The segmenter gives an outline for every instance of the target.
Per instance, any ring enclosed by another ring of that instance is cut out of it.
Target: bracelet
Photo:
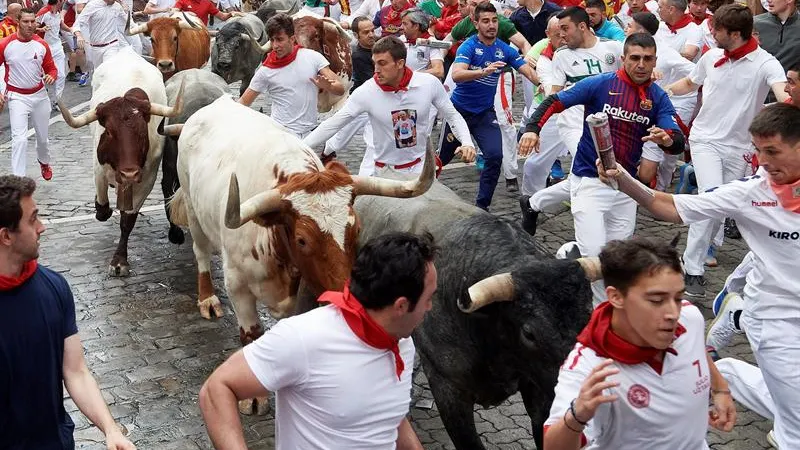
[[[588,423],[588,421],[582,421],[578,418],[574,408],[574,406],[576,399],[573,399],[570,403],[569,411],[571,412],[576,422],[585,427]]]
[[[563,421],[564,421],[566,427],[570,430],[576,433],[582,433],[583,430],[577,430],[571,427],[568,422],[566,418],[566,413],[563,417]]]
[[[731,391],[729,390],[717,390],[711,389],[711,393],[714,395],[719,394],[724,394],[731,395]]]

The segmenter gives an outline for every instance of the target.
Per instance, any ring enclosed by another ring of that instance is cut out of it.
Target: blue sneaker
[[[78,84],[79,87],[85,87],[87,84],[89,80],[89,73],[83,73],[80,78]]]
[[[485,166],[485,161],[482,155],[482,153],[478,153],[476,159],[476,167],[479,172],[483,170]]]
[[[727,287],[723,287],[723,289],[717,294],[712,303],[712,311],[715,317],[717,316],[725,298],[729,294]]]
[[[550,177],[555,180],[562,180],[565,176],[562,167],[560,159],[556,159],[553,164],[551,168]]]
[[[688,163],[681,166],[679,170],[679,179],[675,189],[675,194],[692,194],[697,192],[696,180],[694,176],[694,169],[692,163]]]

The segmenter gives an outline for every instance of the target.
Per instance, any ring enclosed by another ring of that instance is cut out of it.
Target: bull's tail
[[[186,195],[183,188],[178,188],[174,194],[168,201],[170,219],[172,223],[178,226],[188,227],[188,208]]]

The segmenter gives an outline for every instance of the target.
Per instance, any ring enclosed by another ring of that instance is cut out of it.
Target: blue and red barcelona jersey
[[[616,159],[629,173],[635,174],[641,158],[643,145],[642,138],[648,135],[651,127],[656,126],[670,133],[674,142],[670,148],[664,148],[670,153],[683,152],[684,138],[674,117],[676,113],[667,95],[660,87],[653,83],[638,85],[632,82],[622,68],[618,72],[600,74],[586,78],[578,82],[569,89],[553,95],[543,102],[534,114],[526,131],[538,132],[551,115],[577,105],[584,105],[585,116],[602,111],[608,115],[614,151]],[[584,121],[584,128],[572,166],[572,174],[584,177],[598,177],[595,162],[598,156],[589,129],[588,124]]]

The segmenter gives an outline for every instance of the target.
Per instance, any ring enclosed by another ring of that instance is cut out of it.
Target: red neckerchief
[[[421,34],[419,38],[426,39],[430,39],[431,37],[428,31],[426,30]]]
[[[782,185],[775,184],[772,180],[768,180],[772,190],[776,195],[781,206],[788,211],[800,214],[800,180],[796,181],[795,183]]]
[[[554,55],[555,49],[552,44],[553,43],[548,43],[547,47],[541,52],[540,56],[542,56],[546,57],[551,60],[552,60]]]
[[[618,78],[627,84],[637,89],[638,97],[639,95],[640,102],[648,102],[647,91],[652,82],[652,78],[643,84],[637,84],[633,82],[625,70],[622,68],[616,72]]]
[[[686,13],[673,25],[666,25],[673,34],[677,34],[678,30],[683,28],[693,22],[691,14]]]
[[[376,322],[366,311],[362,304],[349,292],[349,279],[345,284],[343,292],[327,291],[320,296],[318,302],[329,302],[340,310],[346,322],[354,334],[367,345],[380,350],[390,350],[394,356],[396,373],[399,380],[404,369],[404,363],[399,352],[398,340],[387,333],[383,327]]]
[[[740,59],[750,53],[754,51],[758,48],[758,40],[752,35],[746,43],[732,51],[724,50],[724,56],[713,64],[715,68],[720,66],[730,60],[733,61]]]
[[[588,324],[578,336],[577,341],[591,349],[601,358],[610,358],[622,364],[631,365],[646,363],[660,374],[663,366],[663,361],[656,358],[664,351],[651,347],[642,347],[629,343],[615,333],[611,328],[611,321],[614,307],[606,300],[595,309]],[[679,323],[675,332],[675,339],[687,331],[680,323]],[[674,354],[678,353],[670,347],[666,351]]]
[[[714,16],[712,14],[708,13],[707,12],[704,16],[699,18],[691,14],[690,15],[692,19],[692,21],[696,23],[698,25],[702,25],[702,23],[707,19],[711,20],[710,19]]]
[[[641,11],[638,12],[650,12],[646,5],[644,5]],[[627,10],[627,15],[632,16],[635,12],[631,11],[633,10],[629,8],[628,12]]]
[[[374,79],[376,83],[382,91],[386,92],[390,92],[407,91],[409,83],[413,74],[413,71],[407,67],[405,67],[403,75],[401,79],[398,87],[381,84],[378,80],[377,74],[374,75]]]
[[[22,273],[17,277],[11,277],[0,275],[0,291],[6,291],[14,289],[26,282],[37,270],[37,260],[31,260],[23,265]]]
[[[283,57],[277,57],[275,51],[270,52],[263,62],[263,66],[274,69],[285,67],[296,59],[298,51],[302,46],[295,44],[291,52]]]

